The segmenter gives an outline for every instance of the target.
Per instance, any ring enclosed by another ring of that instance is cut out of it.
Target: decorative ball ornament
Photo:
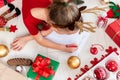
[[[99,46],[101,51],[105,50],[104,49],[104,47],[102,45],[98,44],[92,44],[92,46],[90,48],[90,53],[94,55],[96,55],[98,52],[98,48],[95,46]]]
[[[2,44],[0,44],[0,58],[3,57],[7,56],[9,51],[8,47],[6,45]]]
[[[98,49],[95,47],[91,47],[90,50],[91,54],[96,55],[98,53]]]
[[[106,64],[106,67],[109,71],[114,72],[118,70],[118,63],[114,60],[108,60]]]
[[[103,80],[107,78],[107,74],[106,70],[102,67],[97,67],[94,71],[94,75],[96,79],[97,77],[97,80]]]
[[[79,67],[81,62],[80,61],[79,57],[75,56],[71,56],[71,58],[70,56],[67,62],[69,67],[73,69],[75,69]]]

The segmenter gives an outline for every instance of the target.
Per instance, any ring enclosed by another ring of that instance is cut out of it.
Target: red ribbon
[[[35,60],[35,61],[32,65],[33,72],[36,72],[37,74],[36,79],[34,80],[39,80],[40,76],[42,76],[46,78],[48,78],[51,74],[54,75],[54,73],[55,73],[53,69],[51,69],[50,65],[51,67],[50,63],[51,63],[49,58],[43,58],[40,56],[38,56]]]
[[[108,21],[109,20],[105,17],[100,16],[98,17],[97,26],[100,27],[100,23],[103,22],[102,27],[105,26],[106,26],[106,25]]]

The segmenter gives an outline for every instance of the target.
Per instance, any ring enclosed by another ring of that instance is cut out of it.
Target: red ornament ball
[[[96,47],[91,47],[90,49],[90,53],[94,55],[95,55],[99,52],[98,51]]]
[[[97,80],[103,80],[107,78],[107,74],[106,70],[102,67],[97,67],[94,71],[94,75],[96,79],[97,77]]]
[[[118,63],[114,60],[108,60],[106,64],[106,67],[109,71],[114,72],[118,70]]]

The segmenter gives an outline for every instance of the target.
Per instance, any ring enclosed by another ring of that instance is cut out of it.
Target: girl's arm
[[[22,37],[16,38],[11,45],[11,48],[14,50],[18,50],[18,51],[22,49],[25,45],[26,43],[32,40],[34,40],[38,42],[38,44],[42,45],[42,46],[55,49],[60,50],[71,53],[72,52],[73,52],[78,48],[76,47],[66,47],[66,45],[56,43],[51,41],[47,39],[42,36],[43,34],[41,35],[40,31],[37,35],[30,35]],[[72,45],[76,45],[76,46],[78,45],[74,44]],[[47,34],[44,35],[45,37],[46,35]],[[70,45],[71,45],[71,44],[70,43]]]
[[[55,49],[60,50],[71,53],[72,52],[73,52],[78,48],[76,47],[66,47],[66,45],[56,43],[49,40],[45,38],[39,33],[38,34],[33,36],[34,39],[41,45],[46,47]],[[75,44],[74,43],[74,45],[75,45]]]

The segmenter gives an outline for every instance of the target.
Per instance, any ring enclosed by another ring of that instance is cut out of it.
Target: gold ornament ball
[[[7,56],[9,51],[8,47],[6,45],[2,44],[0,44],[0,58],[3,57]]]
[[[75,69],[79,67],[81,62],[80,61],[79,57],[75,56],[70,56],[72,57],[69,57],[67,62],[69,67],[73,69]]]

